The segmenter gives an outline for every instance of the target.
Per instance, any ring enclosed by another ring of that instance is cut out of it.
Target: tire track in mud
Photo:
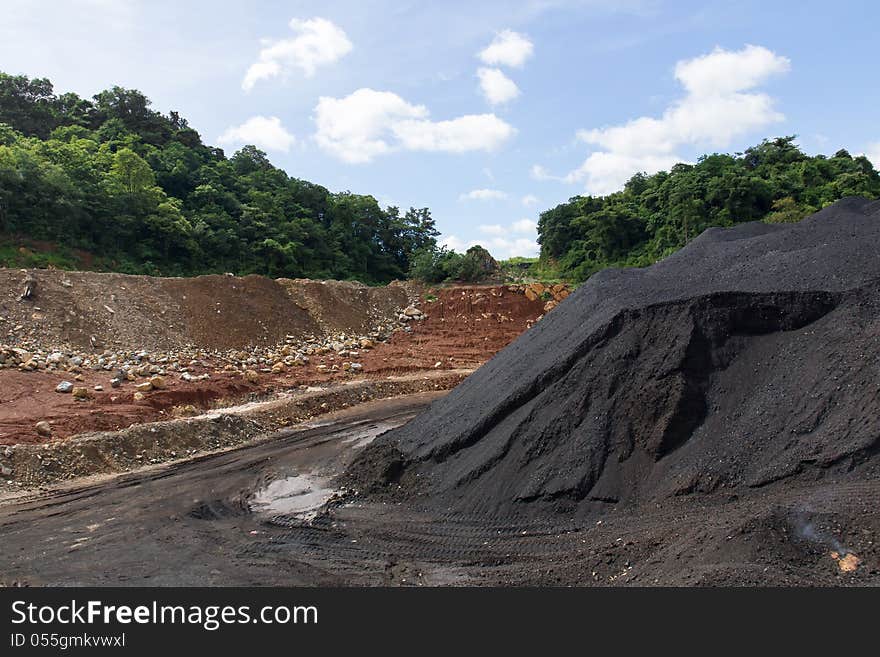
[[[642,516],[620,507],[590,518],[558,514],[524,517],[431,510],[425,502],[375,504],[350,496],[309,521],[286,514],[261,514],[250,507],[255,492],[289,472],[338,471],[351,459],[365,435],[391,424],[402,423],[424,408],[431,395],[418,395],[354,408],[333,418],[283,431],[267,442],[66,490],[51,491],[37,498],[0,504],[0,530],[5,548],[0,553],[0,581],[36,584],[279,585],[559,584],[812,583],[878,583],[878,555],[867,533],[880,523],[880,483],[863,482],[790,489],[771,485],[744,502],[712,495],[674,498]],[[792,515],[802,511],[825,533],[844,542],[865,561],[865,567],[843,581],[825,547],[792,538]],[[849,518],[834,511],[847,504],[853,512]]]

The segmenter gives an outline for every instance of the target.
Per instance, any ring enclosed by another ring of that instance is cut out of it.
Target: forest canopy
[[[227,158],[222,150],[204,145],[200,136],[176,111],[165,115],[152,109],[149,99],[139,91],[115,87],[86,100],[73,93],[56,95],[50,80],[0,74],[0,234],[48,243],[55,249],[82,251],[94,256],[94,268],[157,275],[190,275],[227,272],[293,277],[355,279],[375,285],[406,276],[414,252],[435,247],[438,233],[428,208],[381,208],[373,196],[331,192],[317,184],[291,177],[271,164],[265,153],[249,145]]]
[[[50,81],[0,73],[0,264],[20,261],[12,244],[22,239],[47,246],[52,256],[29,264],[180,276],[227,272],[292,277],[352,279],[375,285],[406,276],[432,283],[452,280],[479,281],[498,274],[490,254],[478,246],[461,255],[438,246],[436,225],[428,208],[382,208],[373,196],[331,192],[319,185],[293,177],[273,165],[263,151],[247,145],[228,158],[223,150],[205,145],[199,135],[178,112],[158,113],[141,92],[116,86],[85,100],[74,93],[56,94]],[[709,227],[752,221],[794,222],[845,196],[880,197],[880,176],[867,158],[840,150],[832,156],[807,156],[790,136],[764,141],[742,153],[705,155],[694,164],[676,164],[669,172],[633,175],[622,191],[602,197],[578,196],[542,213],[538,224],[539,261],[527,269],[534,276],[579,282],[608,266],[646,266],[676,251]],[[63,253],[85,254],[75,259],[64,259]]]
[[[880,176],[865,156],[854,157],[842,149],[829,158],[822,155],[808,156],[799,149],[792,136],[769,140],[736,155],[715,154],[704,156],[695,164],[677,164],[669,171],[651,175],[637,174],[629,180],[622,191],[604,197],[578,196],[541,214],[538,228],[541,251],[540,265],[555,270],[568,280],[583,281],[597,271],[612,266],[646,266],[676,251],[707,228],[758,220],[773,222],[794,222],[844,197],[861,196],[872,199],[880,197]]]

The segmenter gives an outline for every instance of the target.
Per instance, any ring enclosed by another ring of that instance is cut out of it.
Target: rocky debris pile
[[[570,289],[568,285],[563,283],[559,283],[551,285],[537,282],[510,287],[511,291],[521,291],[529,300],[534,301],[542,300],[546,302],[544,308],[545,312],[548,312],[554,308],[570,294]]]
[[[414,305],[409,305],[398,314],[398,321],[399,321],[405,324],[412,320],[416,321],[420,321],[427,319],[427,315],[419,308]]]
[[[400,498],[414,497],[443,508],[486,514],[533,514],[549,511],[588,516],[614,509],[635,509],[690,495],[720,495],[722,499],[747,499],[754,490],[829,479],[836,483],[877,480],[880,470],[878,369],[880,362],[880,263],[875,246],[880,240],[880,203],[847,198],[796,224],[745,224],[727,229],[711,228],[679,252],[650,268],[607,270],[595,275],[564,303],[419,417],[375,441],[345,475],[351,487],[366,491],[379,480],[396,485],[382,489]]]
[[[72,272],[0,270],[0,369],[54,372],[64,376],[58,392],[71,393],[86,371],[113,373],[108,382],[112,388],[157,376],[173,376],[186,383],[208,379],[214,371],[282,373],[292,368],[309,366],[312,359],[331,353],[346,358],[387,339],[397,330],[407,330],[410,322],[425,317],[418,306],[419,290],[408,284],[394,284],[378,289],[351,282],[272,279],[257,277],[207,276],[190,279],[153,279],[148,277]],[[331,363],[327,366],[358,372],[356,359],[347,358],[348,365]],[[21,276],[26,276],[31,294],[21,295]],[[167,345],[162,349],[150,344],[129,348],[135,341]],[[223,343],[244,343],[234,348],[211,347]],[[268,339],[286,325],[290,327],[274,341]]]
[[[428,316],[413,303],[394,312],[395,319],[379,323],[366,334],[332,333],[328,335],[287,335],[282,344],[224,351],[192,349],[154,353],[142,350],[132,352],[106,349],[93,353],[68,347],[61,349],[47,349],[36,346],[37,339],[27,340],[29,348],[0,344],[0,369],[53,372],[65,377],[55,387],[56,392],[73,395],[78,401],[92,398],[91,391],[76,384],[84,380],[83,374],[88,371],[113,373],[108,382],[113,389],[133,381],[136,393],[142,394],[166,388],[165,376],[173,376],[186,383],[208,380],[213,372],[238,372],[249,382],[256,383],[260,373],[282,374],[290,369],[314,365],[318,371],[340,371],[356,373],[364,368],[356,359],[360,353],[372,349],[379,343],[387,341],[397,330],[410,330],[409,322],[424,320]],[[103,391],[103,385],[98,384],[94,391]]]
[[[99,352],[106,349],[115,352],[147,351],[151,353],[182,353],[199,349],[222,352],[256,346],[267,348],[283,343],[286,335],[299,337],[340,333],[366,335],[380,325],[396,322],[396,311],[417,300],[419,289],[410,283],[393,283],[383,287],[370,287],[356,282],[273,279],[257,276],[203,276],[192,278],[161,278],[90,272],[61,272],[54,270],[17,270],[0,268],[0,343],[32,351],[50,345],[62,351]],[[22,295],[27,281],[31,281],[30,294]]]

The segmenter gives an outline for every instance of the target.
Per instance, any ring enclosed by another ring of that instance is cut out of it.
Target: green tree
[[[115,153],[108,178],[111,188],[133,198],[140,196],[155,185],[155,175],[149,164],[133,151],[124,147]]]

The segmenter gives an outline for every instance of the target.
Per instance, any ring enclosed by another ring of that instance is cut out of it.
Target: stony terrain
[[[523,286],[453,287],[430,291],[405,283],[376,288],[346,282],[206,276],[193,279],[170,279],[78,272],[0,270],[0,445],[40,442],[92,431],[121,429],[129,425],[196,413],[203,409],[269,396],[279,391],[350,378],[388,376],[425,370],[475,368],[569,294],[564,287]]]

